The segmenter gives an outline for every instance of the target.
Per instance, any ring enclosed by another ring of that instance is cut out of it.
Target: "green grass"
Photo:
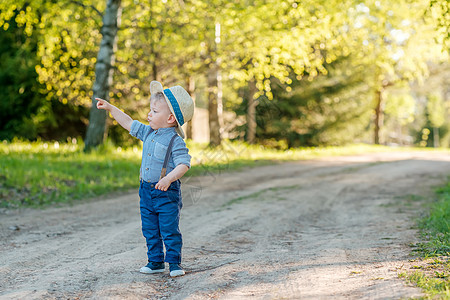
[[[121,190],[129,189],[137,186],[140,161],[139,157],[140,153],[138,147],[132,148],[124,151],[120,148],[109,149],[105,147],[89,154],[82,153],[82,145],[50,143],[32,143],[16,142],[11,144],[5,143],[0,144],[0,159],[1,163],[0,180],[0,207],[40,206],[60,202],[71,202],[75,200],[88,198]]]
[[[416,247],[415,251],[421,256],[421,265],[417,266],[415,271],[411,274],[404,273],[400,275],[424,290],[427,294],[426,299],[450,299],[450,209],[450,177],[447,185],[437,190],[438,201],[432,203],[429,215],[421,220],[419,224],[422,234],[426,241],[415,245]]]
[[[87,154],[82,151],[83,147],[82,143],[25,142],[17,140],[11,143],[7,142],[0,143],[0,207],[12,208],[25,206],[38,207],[50,205],[57,203],[69,203],[119,191],[125,191],[138,187],[139,168],[142,148],[138,146],[126,148],[116,147],[108,143]],[[393,151],[392,147],[361,145],[354,145],[343,147],[304,148],[281,150],[266,148],[260,145],[251,145],[241,142],[224,141],[220,147],[211,148],[204,144],[187,141],[192,159],[192,168],[185,176],[209,175],[236,170],[251,166],[270,164],[283,161],[318,158],[328,156],[363,154],[364,153]],[[395,148],[394,151],[422,150],[424,148]]]
[[[431,257],[443,255],[450,256],[450,179],[446,186],[439,188],[437,191],[438,200],[436,202],[432,203],[429,215],[420,221],[419,225],[427,241],[419,244],[417,250],[424,256]]]
[[[409,282],[414,284],[423,290],[427,295],[421,299],[450,299],[450,291],[448,279],[448,275],[444,275],[437,271],[433,272],[419,271],[415,271],[411,274],[403,273],[399,275],[400,278],[404,278]],[[448,269],[448,263],[447,265],[447,271]]]

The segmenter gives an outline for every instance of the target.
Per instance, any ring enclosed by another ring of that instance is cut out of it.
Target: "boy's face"
[[[157,100],[153,100],[152,98],[150,105],[150,111],[148,114],[148,118],[149,124],[152,128],[152,129],[156,130],[160,128],[172,127],[173,123],[170,122],[173,117],[167,104],[165,101]]]

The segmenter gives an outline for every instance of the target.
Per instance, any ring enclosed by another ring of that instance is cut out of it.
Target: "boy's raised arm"
[[[129,131],[131,130],[131,127],[133,120],[130,116],[123,112],[119,109],[105,100],[104,100],[100,98],[94,98],[98,101],[97,104],[97,108],[109,111],[116,121],[124,128]]]

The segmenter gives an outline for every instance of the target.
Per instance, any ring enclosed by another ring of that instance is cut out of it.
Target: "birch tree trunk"
[[[121,13],[121,7],[120,9],[121,0],[107,0],[107,4],[103,18],[103,24],[101,29],[102,37],[99,51],[97,57],[97,62],[95,68],[95,76],[96,76],[93,88],[92,105],[90,112],[89,123],[85,140],[85,151],[88,151],[104,142],[106,125],[106,110],[98,110],[96,106],[97,102],[94,98],[98,97],[109,101],[109,90],[112,80],[114,59],[114,55],[117,45],[117,34]]]
[[[208,111],[209,119],[210,141],[210,145],[214,146],[218,146],[221,144],[223,135],[223,114],[222,91],[222,80],[220,70],[220,56],[217,55],[218,46],[221,42],[220,31],[220,23],[215,24],[214,42],[211,43],[209,51],[209,56],[211,61],[207,75],[208,87]]]
[[[249,144],[253,144],[255,141],[257,124],[256,123],[256,110],[257,102],[254,96],[256,92],[256,87],[255,82],[256,81],[252,80],[249,83],[249,92],[247,110],[247,134],[246,139]]]

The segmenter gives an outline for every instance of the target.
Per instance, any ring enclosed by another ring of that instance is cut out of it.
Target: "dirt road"
[[[450,173],[450,155],[445,153],[405,153],[374,154],[288,163],[252,168],[243,171],[185,179],[183,186],[184,205],[181,224],[184,242],[183,264],[188,273],[182,278],[169,279],[168,272],[156,275],[139,274],[138,270],[146,261],[145,243],[141,234],[137,192],[112,199],[107,199],[65,207],[40,210],[6,211],[0,213],[0,299],[208,299],[212,298],[231,299],[247,298],[266,299],[396,299],[421,295],[420,290],[405,284],[397,275],[411,267],[409,244],[418,241],[414,222],[423,202],[420,197],[433,195],[432,187],[441,184]]]

